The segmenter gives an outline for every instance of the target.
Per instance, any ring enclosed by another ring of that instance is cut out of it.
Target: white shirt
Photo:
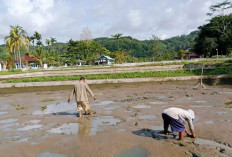
[[[180,108],[177,108],[173,107],[171,108],[166,109],[162,112],[164,113],[171,117],[175,119],[180,119],[184,121],[184,122],[187,121],[189,128],[190,131],[194,131],[193,121],[192,123],[193,118],[191,114],[187,111]]]

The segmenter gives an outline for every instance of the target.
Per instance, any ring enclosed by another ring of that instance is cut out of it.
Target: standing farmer
[[[85,114],[89,115],[93,113],[91,112],[89,103],[88,99],[87,92],[94,98],[94,100],[96,99],[93,93],[85,81],[85,78],[83,77],[81,77],[79,82],[76,83],[73,89],[70,94],[68,101],[69,103],[73,95],[75,95],[75,99],[77,103],[77,112],[79,113],[79,117],[81,117],[82,113],[83,108],[85,112]]]
[[[194,138],[195,138],[196,135],[195,135],[193,123],[193,119],[195,119],[195,115],[193,111],[194,110],[184,110],[180,108],[177,108],[173,107],[171,108],[165,109],[162,114],[162,116],[164,124],[164,133],[166,134],[168,133],[168,129],[169,125],[171,126],[171,130],[174,132],[179,132],[179,140],[181,140],[184,138],[184,134],[186,131],[187,136]],[[185,121],[186,121],[189,127],[190,132],[186,129],[185,125]]]

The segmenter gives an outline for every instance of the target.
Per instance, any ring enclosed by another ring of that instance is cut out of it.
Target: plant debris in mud
[[[225,108],[231,109],[232,107],[232,101],[227,102],[225,103],[226,107]]]
[[[17,104],[12,104],[10,105],[16,108],[16,110],[24,110],[28,109],[28,107]]]
[[[22,106],[21,107],[17,107],[16,110],[24,110],[28,109],[28,107]]]
[[[49,99],[44,99],[39,102],[48,102],[55,101],[55,99],[47,98]]]
[[[41,109],[43,111],[47,109],[47,106],[42,106]]]

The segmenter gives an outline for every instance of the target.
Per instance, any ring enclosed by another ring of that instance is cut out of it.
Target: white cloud
[[[141,25],[142,23],[141,12],[138,10],[131,10],[128,15],[128,19],[130,22],[132,26],[133,27],[137,27]]]
[[[198,26],[205,24],[208,18],[206,14],[209,10],[210,5],[220,2],[220,0],[165,0],[161,1],[157,0],[88,0],[83,1],[69,0],[0,0],[0,39],[9,33],[10,25],[21,25],[31,36],[36,31],[41,32],[44,41],[47,38],[54,37],[59,41],[65,42],[70,39],[79,40],[81,31],[84,27],[88,27],[91,30],[93,37],[98,37],[109,36],[116,33],[121,33],[140,39],[150,39],[153,33],[161,38],[163,38],[190,33],[191,30],[196,30]]]

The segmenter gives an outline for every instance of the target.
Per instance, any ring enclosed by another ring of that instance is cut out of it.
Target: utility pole
[[[217,53],[217,60],[218,58],[218,49],[216,49]]]

